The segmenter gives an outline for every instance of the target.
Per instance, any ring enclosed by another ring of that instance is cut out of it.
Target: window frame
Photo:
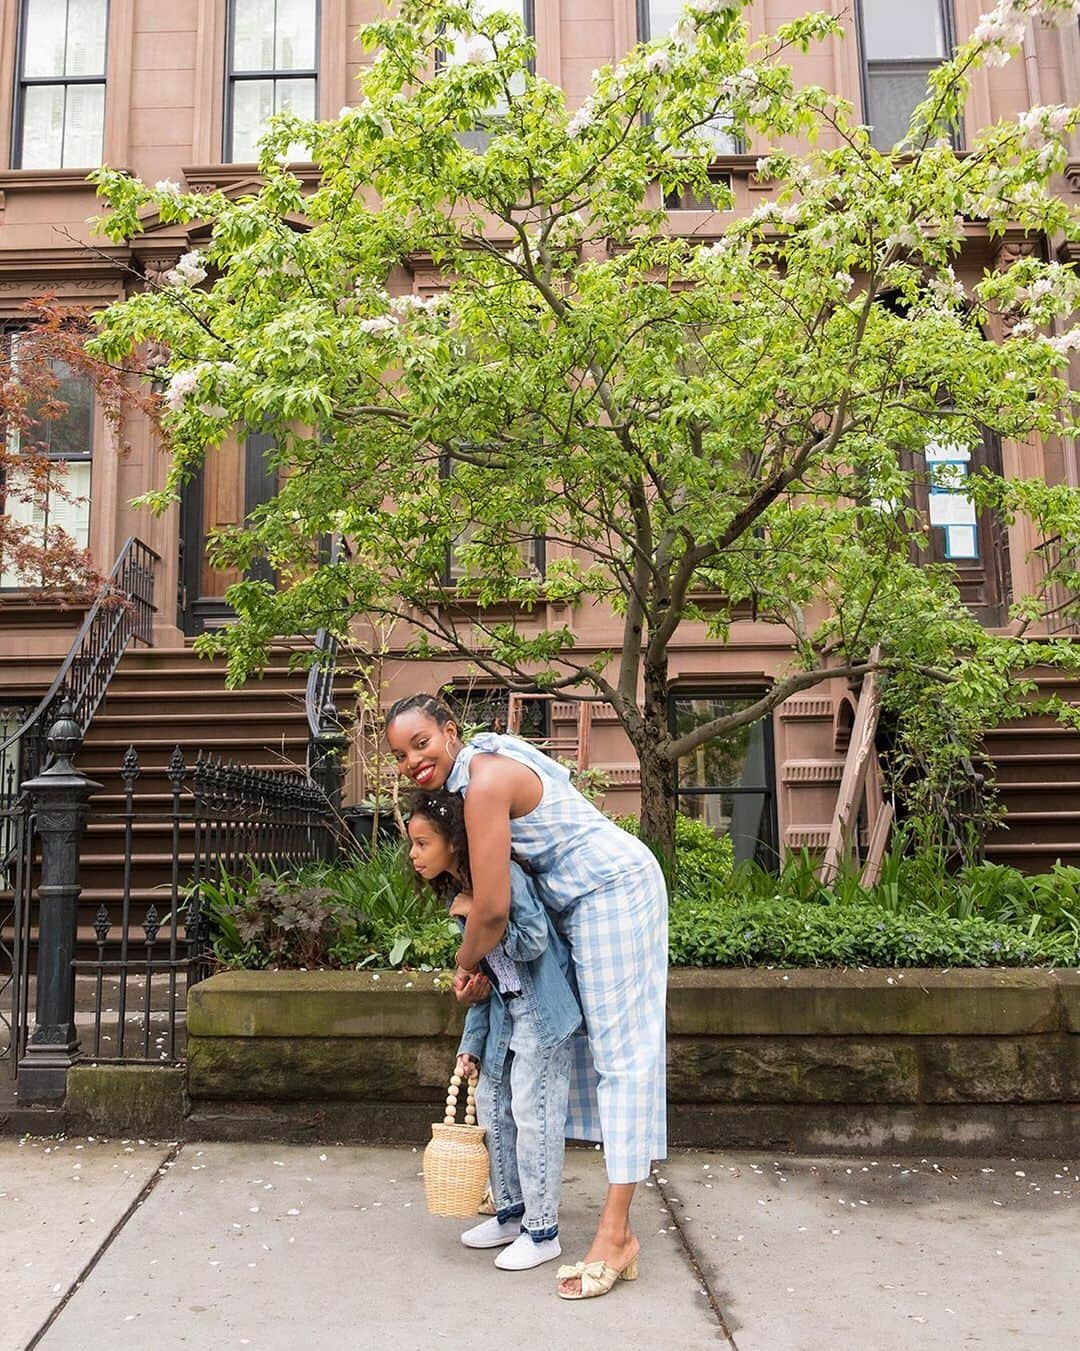
[[[677,760],[672,764],[671,785],[676,811],[680,809],[681,798],[763,796],[767,799],[763,815],[768,837],[759,834],[754,860],[761,862],[771,871],[778,871],[781,859],[781,844],[779,834],[777,771],[775,753],[775,731],[773,718],[770,712],[759,719],[763,729],[764,784],[760,786],[711,786],[684,788],[679,785],[679,765]],[[677,736],[676,706],[678,702],[699,699],[744,699],[755,701],[763,696],[764,689],[743,684],[729,685],[698,682],[693,684],[671,686],[668,692],[668,722],[671,735]]]
[[[531,559],[528,560],[541,579],[545,576],[547,558],[546,535],[534,533],[531,537],[532,544]],[[445,590],[456,591],[457,581],[452,574],[454,545],[449,543],[446,548],[439,583]],[[439,478],[444,481],[452,476],[452,456],[445,453],[439,456]]]
[[[504,722],[508,723],[509,700],[511,692],[507,687],[493,682],[476,680],[466,676],[453,678],[441,685],[439,692],[456,717],[464,721],[471,705],[481,706],[485,704],[498,707],[498,711],[507,715]],[[523,729],[516,734],[541,746],[551,740],[551,720],[552,705],[550,700],[529,701],[535,710],[534,719],[538,726]],[[508,730],[504,724],[503,734]]]
[[[536,0],[522,0],[522,18],[525,30],[526,36],[536,41]],[[437,73],[445,68],[445,49],[440,46],[435,49],[435,69]],[[531,73],[535,74],[535,59],[530,62]],[[438,36],[442,37],[446,30],[442,28]]]
[[[874,61],[868,54],[866,42],[865,0],[856,0],[855,13],[858,49],[860,96],[863,122],[870,130],[873,145],[873,124],[870,119],[870,100],[871,68],[887,74],[910,73],[925,70],[927,77],[939,65],[947,61],[955,48],[957,31],[954,0],[936,0],[941,18],[945,53],[937,61],[929,61],[925,58],[906,58]],[[957,127],[952,134],[954,149],[963,149],[962,127]],[[883,154],[888,152],[875,145]]]
[[[644,44],[653,40],[651,29],[649,0],[636,0],[637,41]],[[739,156],[746,153],[746,145],[742,137],[732,133],[730,150],[724,151],[717,149],[713,156],[714,164],[720,165],[732,156]],[[664,204],[667,210],[703,210],[714,211],[715,207],[708,205],[700,207],[694,206],[685,206],[673,200],[666,200]],[[710,170],[710,177],[719,182],[726,179],[729,187],[731,186],[731,175],[729,171],[720,168],[715,170]]]
[[[101,85],[103,91],[101,137],[103,156],[108,112],[108,86],[109,40],[111,21],[111,0],[101,0],[105,9],[105,42],[104,67],[100,76],[39,76],[29,77],[25,76],[26,41],[31,0],[19,0],[17,15],[17,34],[15,60],[15,86],[12,115],[11,168],[17,170],[23,169],[26,91],[31,87],[63,86],[65,92],[65,128],[67,113],[67,89],[71,86]],[[36,171],[97,168],[98,165],[61,165],[43,166]],[[70,0],[65,1],[65,53],[67,29],[70,19]],[[63,134],[61,140],[61,161],[63,158]]]
[[[68,465],[89,464],[89,481],[85,495],[88,548],[91,535],[92,518],[96,420],[98,411],[97,393],[91,382],[87,381],[90,387],[89,445],[85,451],[75,454],[39,449],[37,453],[51,463]],[[3,558],[0,556],[0,594],[20,593],[32,588],[33,584],[25,581],[13,584],[3,584],[5,570]],[[0,345],[16,343],[19,334],[28,330],[25,325],[0,325]],[[6,438],[18,437],[17,454],[22,452],[22,439],[15,428],[0,427],[0,434]],[[0,470],[0,512],[6,507],[6,478]],[[44,529],[49,529],[49,511],[46,505]],[[51,498],[52,486],[51,480],[49,492]]]
[[[319,116],[319,97],[322,15],[322,0],[313,0],[315,22],[313,48],[316,60],[313,68],[291,71],[267,70],[255,71],[249,70],[237,71],[234,66],[234,45],[236,26],[236,7],[239,0],[226,0],[224,95],[222,122],[222,160],[224,164],[245,163],[250,161],[238,161],[233,158],[234,140],[234,90],[239,83],[288,79],[313,80],[315,117]]]

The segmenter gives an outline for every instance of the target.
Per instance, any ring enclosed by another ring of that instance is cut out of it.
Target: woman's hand
[[[453,917],[467,919],[472,908],[473,900],[471,892],[463,891],[456,895],[450,907],[449,914]]]
[[[463,1080],[467,1080],[471,1078],[479,1072],[479,1062],[471,1056],[466,1054],[458,1054],[455,1071]]]
[[[480,971],[471,972],[458,967],[453,980],[453,989],[455,997],[459,1003],[467,1006],[479,1003],[490,997],[492,987],[486,976]]]

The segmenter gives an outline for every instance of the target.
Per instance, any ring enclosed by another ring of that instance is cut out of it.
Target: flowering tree
[[[844,103],[822,88],[796,86],[785,54],[841,33],[835,18],[807,13],[751,44],[740,3],[692,0],[675,32],[594,73],[593,93],[577,111],[532,71],[533,46],[514,19],[445,0],[404,0],[399,18],[367,27],[363,40],[378,49],[356,105],[328,123],[281,117],[263,145],[264,188],[239,203],[100,172],[113,240],[137,234],[143,209],[212,226],[205,254],[186,258],[165,288],[140,294],[105,314],[96,350],[115,361],[147,337],[169,344],[173,468],[154,504],[164,506],[231,426],[276,430],[283,486],[245,529],[218,535],[218,562],[245,568],[257,551],[271,558],[280,583],[242,582],[228,593],[240,622],[212,640],[229,651],[237,677],[259,661],[269,638],[327,624],[343,633],[356,615],[408,617],[418,654],[459,654],[508,685],[610,699],[641,761],[643,834],[665,855],[673,846],[672,771],[680,757],[825,679],[882,669],[901,725],[936,745],[1017,708],[1026,686],[1013,673],[1068,652],[1024,637],[1043,614],[1049,587],[1073,580],[1080,516],[1071,490],[979,472],[963,487],[980,509],[1029,519],[1037,539],[1056,543],[1041,592],[1015,600],[1011,639],[988,635],[961,606],[950,568],[918,566],[911,545],[926,529],[912,498],[929,442],[970,449],[988,432],[1014,438],[1072,433],[1074,399],[1065,374],[1080,331],[1067,326],[1080,288],[1072,270],[1031,254],[965,288],[954,270],[969,231],[1076,240],[1080,223],[1049,183],[1063,166],[1077,111],[1047,106],[982,131],[962,157],[952,147],[974,70],[1012,57],[1032,15],[1073,16],[1065,0],[1006,0],[931,78],[904,143],[882,154]],[[668,650],[687,624],[702,624],[720,640],[746,605],[792,634],[794,660],[753,705],[676,736],[668,725]],[[750,216],[729,218],[730,187],[710,174],[716,123],[779,148],[756,164],[772,195]],[[543,602],[610,605],[622,619],[622,642],[610,653],[582,655],[572,626],[539,628],[530,615]],[[670,235],[662,203],[669,193],[691,194],[714,208],[704,240]],[[309,196],[282,161],[301,142],[322,170],[321,186]],[[446,279],[439,295],[401,294],[418,259]],[[320,563],[318,540],[333,531],[349,537],[351,558]],[[522,557],[537,534],[550,542],[543,576]],[[461,569],[452,588],[445,579],[450,548]]]
[[[0,336],[0,574],[4,586],[67,598],[96,593],[106,581],[79,538],[78,518],[85,517],[86,500],[80,475],[71,471],[77,461],[89,466],[95,398],[108,420],[119,433],[125,408],[136,406],[156,417],[157,400],[127,382],[124,372],[89,354],[84,343],[93,329],[87,312],[60,308],[46,298],[26,305],[24,323]]]

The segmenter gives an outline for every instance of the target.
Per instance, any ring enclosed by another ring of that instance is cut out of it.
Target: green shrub
[[[808,967],[837,966],[955,967],[1073,965],[1080,961],[1080,944],[1060,936],[1033,934],[976,916],[965,919],[925,914],[901,914],[868,904],[845,905],[787,900],[713,900],[676,901],[670,916],[669,952],[672,965],[711,967],[758,966]]]
[[[403,965],[440,968],[450,965],[460,940],[459,930],[429,887],[419,887],[404,848],[392,844],[345,864],[312,864],[290,877],[264,876],[223,878],[220,884],[201,883],[201,893],[212,922],[214,956],[223,966],[248,968],[347,967],[367,966],[396,967]]]
[[[707,824],[679,813],[676,817],[676,895],[696,894],[730,875],[733,867],[733,842],[730,836],[718,836]],[[630,834],[638,836],[639,820],[632,816],[617,817],[616,823]]]
[[[200,884],[201,902],[210,920],[214,955],[223,966],[250,968],[279,967],[293,969],[325,966],[332,946],[351,935],[364,919],[334,898],[332,890],[289,877],[275,875],[240,879],[224,877],[217,883],[205,881]]]
[[[999,966],[1080,964],[1080,869],[1059,866],[1045,876],[1027,877],[1013,869],[985,863],[950,876],[936,859],[891,852],[875,888],[861,888],[858,868],[845,867],[828,887],[817,878],[817,861],[805,852],[790,857],[778,875],[747,862],[733,869],[730,838],[718,838],[703,823],[678,817],[679,875],[670,916],[670,957],[672,964],[698,966]],[[225,878],[216,886],[202,883],[203,900],[213,920],[215,955],[223,965],[250,967],[415,967],[435,970],[452,964],[460,932],[429,888],[418,886],[405,850],[396,844],[347,863],[311,865],[292,877]]]

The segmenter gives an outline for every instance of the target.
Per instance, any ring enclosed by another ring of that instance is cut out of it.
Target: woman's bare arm
[[[473,890],[473,901],[457,957],[459,966],[471,970],[505,935],[510,906],[510,817],[523,815],[537,806],[542,795],[542,786],[535,774],[524,766],[505,757],[477,755],[470,766],[469,788],[465,798],[465,816]]]
[[[465,798],[465,820],[468,839],[473,901],[457,957],[458,966],[467,969],[475,968],[481,959],[497,945],[504,935],[509,914],[510,896],[510,816],[512,788],[500,774],[487,772],[474,759],[469,788]]]

